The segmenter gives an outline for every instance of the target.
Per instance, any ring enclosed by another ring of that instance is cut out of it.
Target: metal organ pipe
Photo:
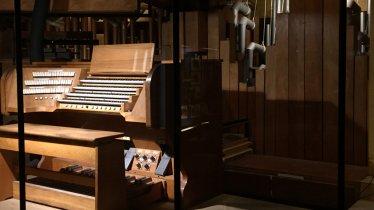
[[[256,74],[255,71],[256,69],[260,70],[264,70],[266,68],[265,64],[262,64],[258,67],[254,67],[253,63],[254,55],[255,52],[259,52],[261,56],[259,57],[264,57],[264,55],[266,51],[266,47],[262,45],[252,42],[248,47],[246,51],[245,57],[243,61],[243,71],[246,83],[249,85],[254,85],[255,83],[256,77],[255,79]]]
[[[360,53],[364,54],[365,53],[367,52],[367,47],[369,42],[368,33],[368,15],[366,11],[362,11],[360,14],[360,31],[358,39],[359,39],[360,49]]]
[[[276,10],[277,15],[278,14],[283,13],[283,10],[284,0],[275,0],[276,2],[275,6]]]
[[[371,26],[371,0],[368,0],[368,35],[370,38]]]
[[[347,8],[351,8],[351,7],[353,4],[354,0],[347,0]]]
[[[284,10],[282,10],[286,13],[289,13],[290,11],[290,9],[289,2],[290,4],[289,0],[284,0]]]
[[[272,8],[272,17],[270,25],[271,23],[271,44],[274,45],[275,45],[276,29],[276,20],[277,8],[278,0],[271,0],[273,1]]]
[[[254,30],[255,28],[255,23],[246,17],[242,16],[239,23],[239,32],[240,30],[239,37],[239,43],[240,49],[238,50],[242,53],[246,52],[245,51],[245,40],[246,36],[245,36],[247,28],[249,30]]]
[[[362,11],[360,14],[360,32],[367,34],[367,21],[368,15],[366,11]]]
[[[232,6],[232,8],[234,15],[234,23],[236,27],[238,24],[238,16],[239,12],[244,15],[250,15],[251,11],[250,7],[244,3],[239,0]]]
[[[260,66],[260,68],[258,67],[254,67],[253,64],[253,60],[254,54],[255,52],[259,52],[260,54],[264,54],[266,51],[266,47],[257,43],[253,42],[251,42],[247,49],[248,52],[247,57],[248,62],[249,66],[250,69],[260,69],[260,70],[264,69],[265,66],[263,65]]]

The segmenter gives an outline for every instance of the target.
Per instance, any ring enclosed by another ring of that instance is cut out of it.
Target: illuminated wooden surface
[[[125,184],[123,162],[123,154],[124,146],[123,142],[114,139],[124,134],[118,132],[100,131],[95,130],[55,126],[31,124],[25,123],[25,139],[26,153],[31,153],[72,159],[83,162],[91,163],[95,163],[95,202],[87,202],[92,206],[87,209],[122,209],[126,206],[125,191]],[[17,124],[0,126],[0,148],[1,156],[7,152],[2,150],[18,151]],[[25,199],[34,199],[35,195],[39,199],[50,193],[46,189],[40,190],[38,190],[42,194],[32,193]],[[15,180],[14,177],[8,175],[0,180],[0,186],[7,185]],[[4,166],[17,160],[15,156],[8,159],[4,158],[1,162],[0,166]],[[11,188],[0,188],[0,195],[9,195]],[[11,169],[6,170],[6,168],[2,167],[1,175],[4,174],[12,173]],[[49,199],[46,204],[53,205],[55,201]],[[65,200],[63,196],[57,196],[60,200]],[[124,195],[122,196],[111,196],[113,193],[117,195]],[[17,177],[16,171],[13,176]],[[72,205],[77,204],[74,201]]]

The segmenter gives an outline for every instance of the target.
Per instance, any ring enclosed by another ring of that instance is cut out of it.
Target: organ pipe
[[[244,3],[239,0],[232,6],[232,8],[234,15],[234,23],[236,27],[238,24],[238,18],[239,12],[244,15],[250,15],[251,11],[250,7]]]
[[[254,30],[255,28],[255,23],[246,17],[242,16],[239,23],[239,43],[240,49],[238,50],[242,53],[246,52],[245,51],[245,41],[246,35],[245,37],[246,30]]]

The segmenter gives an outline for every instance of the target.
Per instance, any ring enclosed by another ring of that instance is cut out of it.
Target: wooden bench
[[[25,149],[26,153],[30,153],[72,159],[81,162],[94,164],[96,170],[94,179],[95,195],[86,202],[71,203],[68,199],[56,199],[60,202],[55,202],[48,194],[47,188],[32,190],[31,185],[34,189],[38,187],[27,183],[26,196],[27,200],[35,201],[59,208],[76,209],[124,209],[126,204],[124,166],[123,160],[124,144],[120,141],[114,139],[123,135],[123,133],[76,128],[34,124],[29,124],[25,123]],[[18,175],[16,166],[18,161],[17,155],[18,147],[18,129],[17,124],[0,126],[0,175],[3,179],[0,179],[0,200],[14,196],[12,192],[14,183]],[[71,193],[55,190],[63,196]],[[43,192],[40,196],[36,192]],[[78,198],[83,196],[77,194]],[[73,179],[70,175],[69,179]],[[80,206],[80,208],[75,207]]]
[[[225,164],[225,193],[239,194],[244,196],[257,197],[314,208],[336,208],[337,188],[337,164],[325,162],[260,155],[246,155],[239,158],[227,161]],[[346,205],[349,206],[359,199],[361,181],[368,175],[368,171],[367,167],[346,165]]]

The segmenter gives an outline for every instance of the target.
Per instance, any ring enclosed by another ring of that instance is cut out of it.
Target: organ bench
[[[87,177],[86,181],[94,184],[94,196],[81,195],[76,193],[26,183],[26,195],[27,199],[34,202],[47,204],[55,207],[67,209],[125,209],[126,201],[124,192],[126,189],[123,162],[124,143],[116,138],[124,135],[120,132],[104,131],[76,128],[25,123],[25,149],[26,153],[30,153],[72,159],[78,162],[93,163],[96,169],[94,177]],[[4,174],[0,180],[0,197],[11,197],[14,190],[13,197],[18,197],[18,185],[15,181],[18,175],[16,168],[18,145],[18,129],[17,124],[0,126],[0,171]],[[73,183],[82,182],[82,177],[56,172],[55,175],[60,177],[60,181]],[[45,176],[51,179],[51,171],[43,173],[43,169],[35,169],[35,171],[40,170],[37,174],[39,178]],[[14,189],[7,183],[13,183]],[[31,170],[25,170],[30,174]],[[44,193],[45,196],[37,196]]]

